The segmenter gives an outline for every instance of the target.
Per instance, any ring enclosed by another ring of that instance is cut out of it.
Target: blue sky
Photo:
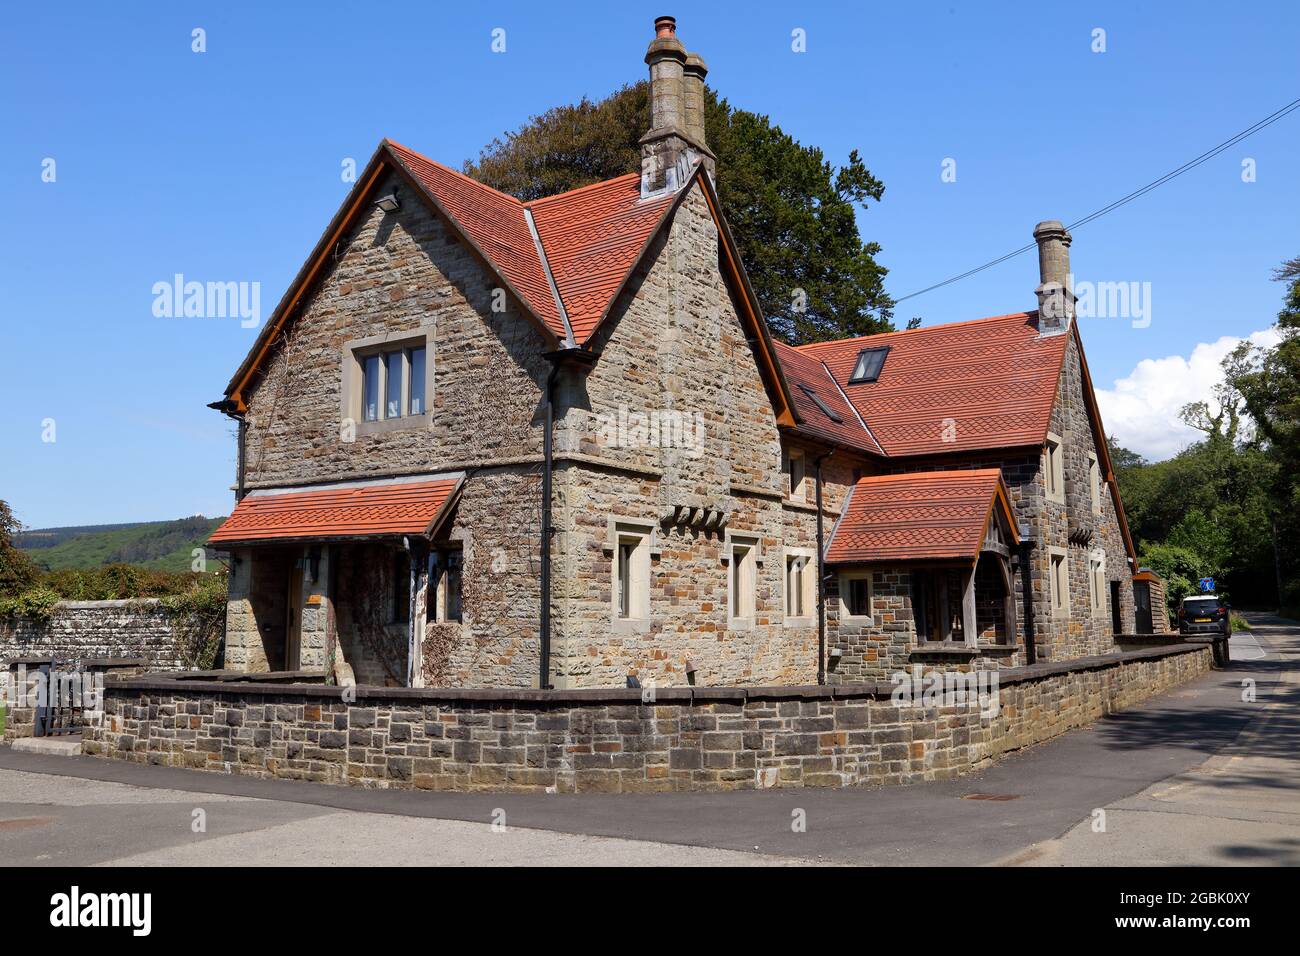
[[[882,243],[890,293],[901,296],[1023,245],[1040,218],[1076,219],[1183,163],[1300,95],[1294,40],[1300,21],[1296,4],[745,4],[670,8],[622,4],[253,3],[9,4],[0,36],[0,82],[6,107],[0,165],[0,287],[5,361],[0,383],[0,494],[30,526],[149,520],[230,510],[235,450],[228,421],[209,409],[255,337],[235,319],[155,318],[152,286],[179,273],[196,280],[259,282],[265,319],[347,191],[339,170],[347,157],[362,165],[384,135],[457,166],[495,136],[555,104],[606,93],[645,74],[642,57],[656,13],[676,12],[681,37],[710,64],[710,84],[738,107],[768,114],[788,132],[838,161],[855,147],[886,186],[884,200],[859,217],[864,237]],[[1273,322],[1282,290],[1268,275],[1281,259],[1298,255],[1300,112],[1171,183],[1075,233],[1072,267],[1080,280],[1150,283],[1151,324],[1142,329],[1125,319],[1082,320],[1090,364],[1119,437],[1157,456],[1173,450],[1168,408],[1209,385],[1220,340],[1261,332]],[[898,320],[920,314],[928,325],[1032,308],[1037,264],[1030,254],[901,305]],[[505,29],[506,53],[491,52],[492,30]],[[206,53],[190,50],[195,27],[206,30]],[[806,30],[806,53],[791,51],[794,29]],[[1245,158],[1256,161],[1256,182],[1241,181]],[[940,179],[945,159],[956,160],[956,182]],[[1105,29],[1106,52],[1092,52],[1095,28]],[[41,181],[46,158],[55,160],[55,182]]]

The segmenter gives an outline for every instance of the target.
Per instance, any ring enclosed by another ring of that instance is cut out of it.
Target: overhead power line
[[[1250,136],[1274,123],[1300,108],[1300,97],[1256,123],[1173,170],[1119,199],[1065,226],[1071,231],[1092,222],[1206,162]],[[962,280],[1036,248],[1035,241],[1025,245],[976,267],[893,300],[895,305],[909,299]]]

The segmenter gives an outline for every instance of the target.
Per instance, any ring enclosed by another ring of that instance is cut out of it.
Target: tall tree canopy
[[[1282,341],[1270,349],[1243,343],[1222,361],[1223,376],[1209,400],[1190,404],[1181,411],[1183,419],[1206,436],[1168,461],[1149,463],[1125,449],[1111,449],[1133,536],[1140,540],[1140,560],[1166,576],[1170,598],[1191,587],[1197,576],[1208,574],[1220,579],[1238,603],[1268,605],[1276,599],[1288,613],[1300,614],[1300,257],[1285,262],[1274,275],[1288,284],[1277,325]]]
[[[0,499],[0,597],[15,595],[31,585],[37,577],[37,570],[30,558],[15,545],[14,540],[23,528],[6,501]]]
[[[860,238],[855,211],[882,197],[885,186],[871,174],[855,149],[844,166],[835,168],[817,147],[803,146],[762,115],[736,109],[706,89],[706,138],[717,159],[717,185],[723,211],[734,233],[747,272],[774,335],[793,344],[891,331],[892,301],[882,287],[887,270],[876,261],[881,246]],[[641,169],[639,138],[650,128],[649,83],[625,86],[604,100],[557,107],[487,145],[476,162],[466,163],[464,172],[525,202]]]

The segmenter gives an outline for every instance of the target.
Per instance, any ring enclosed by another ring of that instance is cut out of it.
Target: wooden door
[[[287,599],[287,614],[284,665],[285,670],[293,671],[300,669],[301,627],[303,579],[303,572],[301,568],[295,567],[290,570]]]

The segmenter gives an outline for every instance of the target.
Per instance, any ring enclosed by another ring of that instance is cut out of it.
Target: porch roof
[[[827,563],[863,563],[977,560],[996,507],[1000,510],[1014,544],[1017,528],[999,469],[974,469],[867,476],[856,482],[832,536],[826,556]]]
[[[250,492],[239,502],[230,517],[208,538],[211,546],[304,540],[349,540],[407,536],[432,536],[455,501],[465,477],[459,474],[354,482],[298,489],[267,489]]]

